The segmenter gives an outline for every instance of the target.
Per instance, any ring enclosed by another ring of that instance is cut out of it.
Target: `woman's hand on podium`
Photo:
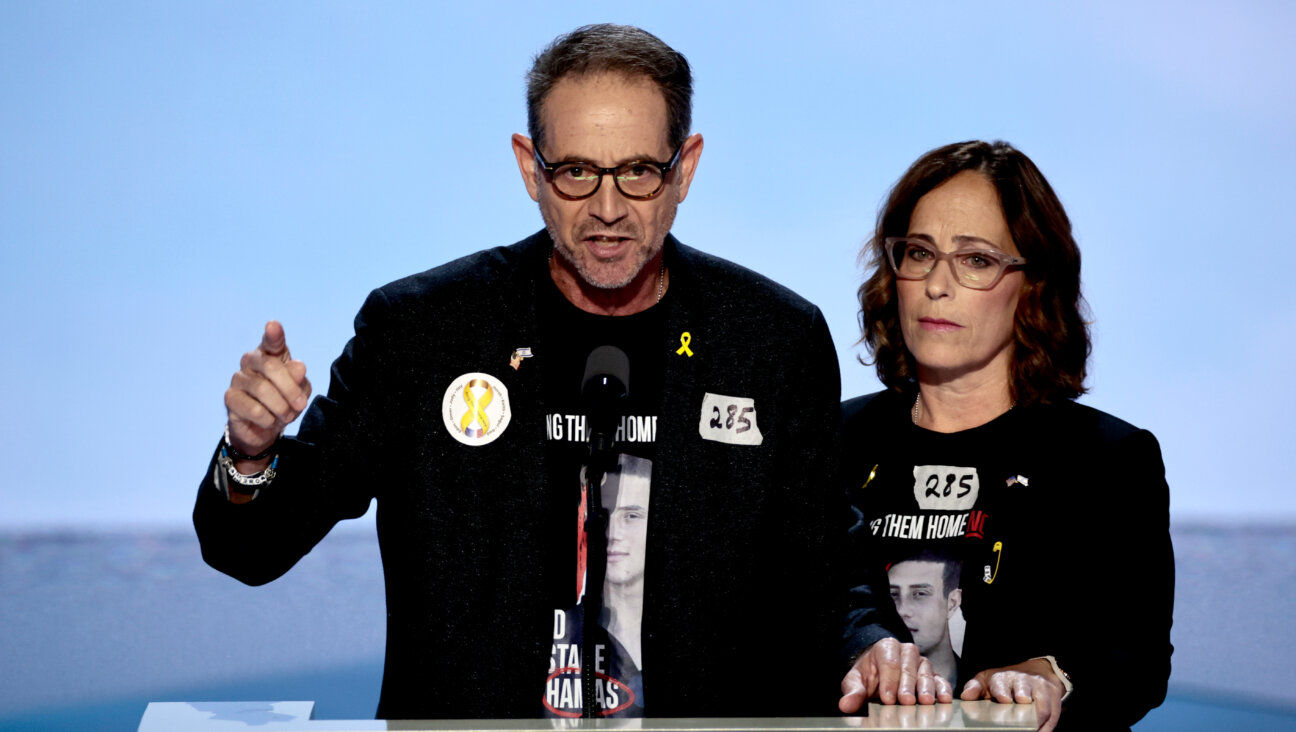
[[[1025,704],[1034,702],[1040,732],[1050,732],[1056,727],[1061,711],[1061,699],[1065,687],[1054,673],[1050,664],[1045,659],[1033,659],[1026,662],[1003,668],[988,669],[980,672],[967,682],[960,697],[964,701],[991,699],[997,702]]]
[[[855,713],[870,699],[878,699],[881,703],[902,705],[948,703],[953,701],[952,689],[948,681],[933,671],[930,662],[919,653],[917,646],[911,643],[902,643],[892,637],[877,642],[858,658],[841,682],[842,697],[839,701],[839,710],[847,714]]]

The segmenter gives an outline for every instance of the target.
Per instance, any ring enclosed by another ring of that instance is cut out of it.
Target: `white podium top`
[[[369,732],[395,730],[410,732],[467,732],[477,730],[493,732],[563,732],[569,730],[635,730],[641,732],[731,732],[748,731],[793,732],[840,732],[857,729],[901,730],[916,729],[1036,730],[1034,705],[1002,704],[989,701],[957,702],[927,706],[886,706],[870,702],[868,717],[770,718],[607,719],[450,720],[313,720],[314,702],[150,702],[137,732],[317,732]]]

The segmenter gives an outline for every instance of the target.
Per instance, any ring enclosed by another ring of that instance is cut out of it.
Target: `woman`
[[[860,289],[862,336],[886,391],[844,402],[843,467],[859,519],[852,533],[891,564],[929,548],[961,557],[961,610],[966,626],[958,653],[956,697],[1035,703],[1045,729],[1127,728],[1164,699],[1169,669],[1174,564],[1168,531],[1168,492],[1158,445],[1151,434],[1073,400],[1082,394],[1090,346],[1080,290],[1080,257],[1064,208],[1044,177],[1027,157],[1006,143],[965,142],[932,150],[917,161],[892,189],[866,251],[876,269]],[[892,582],[898,605],[904,592],[950,591]]]

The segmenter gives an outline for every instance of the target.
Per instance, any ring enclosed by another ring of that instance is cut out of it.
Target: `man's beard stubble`
[[[673,204],[662,213],[657,241],[650,242],[649,246],[637,248],[628,255],[634,259],[632,269],[613,280],[599,279],[595,268],[600,265],[587,250],[577,247],[574,252],[559,234],[554,224],[541,206],[542,219],[554,245],[555,252],[575,270],[582,281],[593,287],[604,290],[617,290],[628,286],[643,270],[646,264],[663,249],[664,239],[673,224],[677,204]],[[624,219],[611,226],[602,223],[594,219],[589,219],[574,229],[573,240],[578,243],[582,242],[591,234],[607,234],[626,237],[637,242],[644,242],[642,228],[632,220]],[[662,195],[672,195],[675,191],[667,190]]]

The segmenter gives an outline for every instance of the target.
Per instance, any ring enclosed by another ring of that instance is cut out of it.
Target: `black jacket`
[[[228,504],[207,478],[200,489],[193,519],[209,564],[249,584],[265,583],[284,573],[341,519],[362,515],[375,497],[388,607],[387,654],[379,716],[386,718],[540,717],[556,585],[568,590],[569,576],[549,577],[540,559],[544,536],[544,350],[535,316],[536,287],[549,286],[545,264],[553,243],[542,231],[517,244],[478,253],[375,290],[356,318],[356,334],[333,366],[328,394],[312,402],[297,437],[281,440],[279,476],[254,502]],[[831,477],[838,421],[839,373],[828,329],[819,310],[790,291],[736,265],[668,240],[667,363],[658,421],[643,622],[643,653],[648,662],[648,713],[653,716],[833,715],[844,661],[877,636],[870,608],[856,608],[842,640],[846,581],[836,568],[845,510]],[[491,444],[469,447],[451,439],[440,412],[450,381],[468,372],[487,372],[508,387],[512,424]],[[699,433],[704,393],[754,398],[763,444],[751,447],[704,440]],[[522,345],[538,354],[517,371],[508,367],[509,353]],[[686,331],[693,356],[678,353]]]

